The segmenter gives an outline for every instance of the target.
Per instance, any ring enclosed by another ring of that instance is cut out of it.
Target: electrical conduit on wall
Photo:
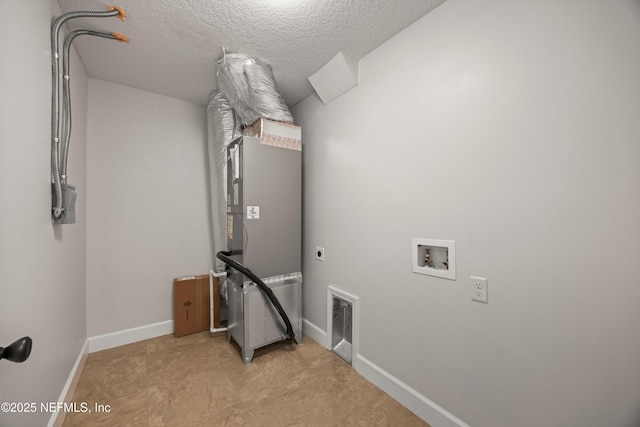
[[[114,39],[119,41],[128,42],[127,38],[117,33],[106,33],[89,30],[81,30],[75,31],[68,35],[65,42],[63,66],[64,70],[63,113],[63,139],[61,139],[60,125],[61,121],[59,91],[59,61],[60,57],[59,48],[59,32],[64,23],[72,19],[86,17],[109,17],[116,16],[124,22],[126,14],[124,10],[114,6],[103,12],[91,11],[76,11],[63,14],[54,20],[51,26],[51,53],[52,75],[51,108],[51,159],[52,189],[52,219],[54,224],[60,224],[75,223],[74,207],[75,203],[75,187],[68,185],[66,171],[69,141],[71,132],[71,117],[68,60],[70,45],[76,36],[84,34]]]

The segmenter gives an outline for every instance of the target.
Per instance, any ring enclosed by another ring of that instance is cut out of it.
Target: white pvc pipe
[[[226,277],[227,273],[225,272],[216,272],[212,270],[209,272],[210,278],[210,332],[212,333],[223,332],[227,331],[227,327],[221,328],[215,328],[214,325],[215,312],[214,309],[214,288],[213,284],[214,278]]]

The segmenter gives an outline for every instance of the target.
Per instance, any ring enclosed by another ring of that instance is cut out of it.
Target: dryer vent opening
[[[353,353],[353,307],[352,303],[333,295],[332,300],[332,321],[331,348],[337,355],[350,364],[352,363]]]

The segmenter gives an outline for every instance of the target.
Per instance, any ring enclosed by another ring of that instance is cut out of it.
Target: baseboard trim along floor
[[[79,354],[57,402],[63,402],[70,403],[75,391],[79,379],[81,374],[89,352],[88,340],[86,340]],[[52,413],[52,414],[47,427],[62,427],[65,416],[65,411],[58,411]]]
[[[391,396],[397,401],[433,427],[470,427],[465,423],[397,378],[393,376],[361,355],[356,353],[352,366],[359,374]],[[306,319],[303,319],[303,332],[330,351],[329,338],[327,332]]]
[[[174,332],[174,324],[173,320],[169,320],[152,324],[110,333],[88,338],[89,346],[89,353],[91,353],[141,341],[164,335],[170,334]]]

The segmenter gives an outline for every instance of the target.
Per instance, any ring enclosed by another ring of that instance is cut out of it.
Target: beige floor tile
[[[89,355],[77,385],[74,397],[75,401],[84,401],[105,402],[109,400],[125,396],[141,391],[146,391],[147,384],[146,365],[146,357],[144,352],[135,351],[130,353],[112,352],[115,356],[111,358],[104,354],[95,353]]]
[[[306,336],[300,346],[290,342],[281,342],[256,350],[253,361],[246,365],[242,362],[240,348],[235,342],[227,343],[226,334],[215,336],[205,332],[178,338],[168,335],[89,355],[73,398],[73,402],[86,402],[92,409],[94,404],[111,405],[109,413],[67,414],[64,427],[91,426],[159,426],[186,427],[215,426],[297,426],[311,427],[363,426],[426,426],[424,422],[357,373],[339,357]]]
[[[251,406],[250,411],[251,418],[255,425],[270,425],[285,426],[289,425],[324,426],[333,426],[348,417],[348,413],[341,408],[327,393],[318,393],[303,389],[266,399],[261,402]]]
[[[410,427],[426,426],[428,425],[414,414],[405,408],[389,396],[383,392],[379,392],[382,393],[376,398],[368,402],[367,405],[355,405],[350,415],[362,426],[386,426],[393,427],[397,426]]]
[[[146,341],[139,342],[126,345],[89,354],[87,359],[87,363],[94,363],[98,364],[115,360],[123,357],[144,356],[146,353]]]
[[[236,403],[233,397],[233,388],[225,376],[204,371],[189,374],[169,382],[158,382],[149,386],[148,392],[150,415],[150,425],[155,426],[172,425],[181,423],[188,424],[195,424],[207,414],[219,415]]]
[[[342,420],[335,424],[335,427],[362,427],[350,416],[348,416],[348,417]]]

